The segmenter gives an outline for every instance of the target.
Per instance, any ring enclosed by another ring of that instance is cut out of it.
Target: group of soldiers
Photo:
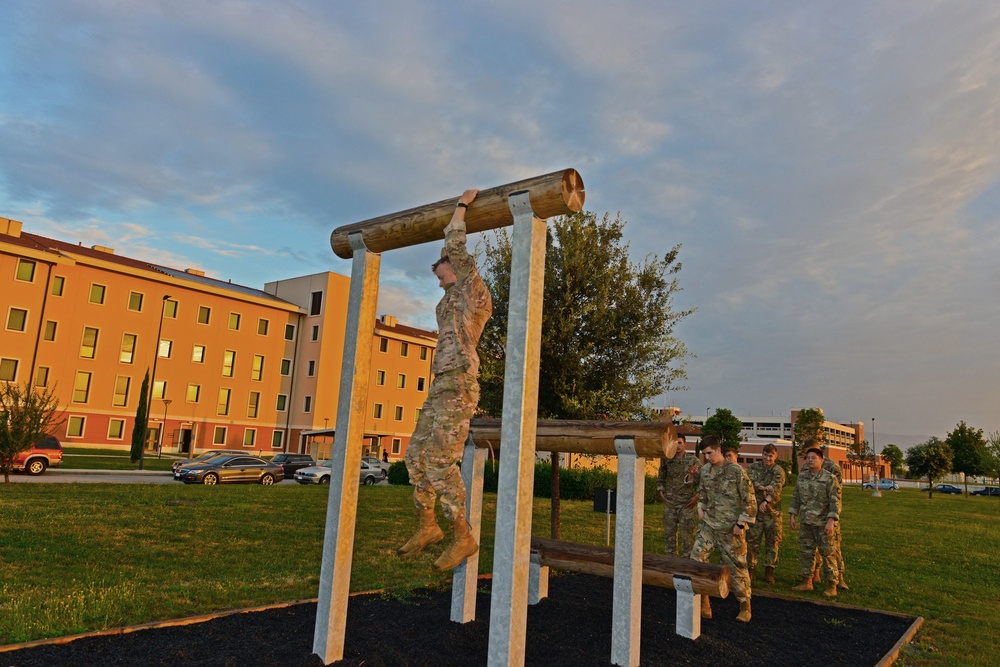
[[[707,562],[713,550],[718,551],[721,563],[728,566],[731,579],[730,586],[740,604],[739,621],[748,622],[751,617],[751,589],[759,553],[763,544],[764,582],[772,585],[783,534],[781,495],[787,477],[777,461],[777,448],[772,444],[764,446],[761,460],[752,463],[746,471],[737,463],[735,450],[724,450],[716,438],[707,435],[700,444],[704,463],[695,455],[687,453],[684,440],[678,439],[674,457],[661,460],[657,486],[664,505],[664,525],[667,553]],[[837,463],[827,458],[814,440],[804,442],[805,466],[799,475],[788,512],[791,529],[799,529],[799,584],[792,590],[809,590],[825,576],[824,596],[835,597],[838,589],[847,590],[840,544],[840,524],[842,471]],[[702,595],[701,616],[710,619],[712,614],[708,595]]]

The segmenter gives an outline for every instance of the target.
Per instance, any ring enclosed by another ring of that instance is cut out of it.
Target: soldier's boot
[[[797,591],[813,591],[813,579],[811,575],[803,579],[801,583],[797,586],[792,587],[792,590]]]
[[[840,573],[839,579],[837,587],[841,590],[845,591],[850,590],[844,578],[843,573]]]
[[[454,539],[432,566],[434,570],[441,571],[454,569],[464,560],[478,551],[479,546],[472,536],[466,519],[463,517],[453,522]]]
[[[425,548],[444,539],[444,533],[437,524],[434,509],[418,509],[417,513],[419,524],[416,534],[397,550],[397,556],[407,556],[418,553]]]
[[[826,588],[823,592],[822,595],[829,598],[836,597],[838,593],[837,590],[837,584],[834,580],[830,582],[829,581]]]
[[[815,583],[821,583],[822,579],[822,574],[820,568],[815,568],[812,573],[812,581]]]
[[[765,583],[770,584],[775,584],[774,571],[774,566],[765,566],[765,575],[764,579]]]
[[[709,596],[706,594],[702,594],[701,607],[701,617],[705,619],[712,619],[712,610]]]
[[[751,619],[751,611],[750,600],[749,599],[745,600],[740,600],[740,611],[736,619],[737,621],[744,622],[749,622]]]

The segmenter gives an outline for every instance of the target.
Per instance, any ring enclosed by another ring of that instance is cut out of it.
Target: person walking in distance
[[[686,444],[683,438],[677,438],[675,451],[673,457],[661,459],[657,482],[659,494],[664,503],[663,522],[667,554],[689,557],[694,541],[696,528],[695,507],[698,501],[698,490],[700,463],[695,455],[686,453]]]
[[[764,541],[765,555],[764,562],[766,583],[774,584],[774,571],[778,558],[779,548],[782,541],[782,526],[781,495],[786,479],[785,471],[777,463],[777,448],[772,444],[767,444],[762,451],[762,460],[752,463],[747,471],[756,496],[758,510],[755,522],[750,526],[748,540],[748,568],[753,578],[757,562],[757,555],[761,548],[761,542]]]
[[[799,591],[813,590],[812,568],[814,556],[818,549],[827,582],[823,595],[827,597],[836,597],[839,577],[832,546],[836,523],[841,512],[840,485],[835,476],[822,468],[823,454],[819,447],[810,447],[806,452],[806,467],[800,472],[789,508],[790,527],[799,530],[799,571],[801,583],[792,589]]]

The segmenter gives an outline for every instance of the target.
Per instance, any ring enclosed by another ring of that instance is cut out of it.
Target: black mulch
[[[821,662],[826,666],[873,666],[896,644],[915,618],[760,596],[753,599],[753,619],[748,625],[734,621],[739,607],[735,599],[713,600],[714,619],[703,621],[701,638],[692,642],[674,633],[675,595],[672,590],[643,586],[641,665],[709,665],[713,667],[791,667]],[[0,654],[0,667],[23,667],[67,665],[139,665],[143,667],[194,665],[238,667],[261,666],[317,667],[323,663],[311,651],[316,604],[304,603],[285,608],[233,615],[187,626],[145,630],[123,635],[83,638],[66,644],[36,647]],[[403,601],[370,594],[350,598],[344,661],[334,664],[371,667],[404,665],[449,666],[485,665],[487,656],[489,624],[489,581],[481,581],[477,603],[477,621],[463,625],[449,622],[450,591],[425,591]],[[525,664],[552,667],[605,667],[610,664],[612,580],[584,575],[565,575],[550,578],[550,598],[528,609]]]

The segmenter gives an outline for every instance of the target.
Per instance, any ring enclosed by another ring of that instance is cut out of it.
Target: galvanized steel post
[[[636,667],[639,663],[641,613],[645,470],[645,458],[636,455],[634,438],[629,437],[617,437],[614,442],[618,455],[617,494],[613,595],[612,637],[611,663],[623,667]]]

